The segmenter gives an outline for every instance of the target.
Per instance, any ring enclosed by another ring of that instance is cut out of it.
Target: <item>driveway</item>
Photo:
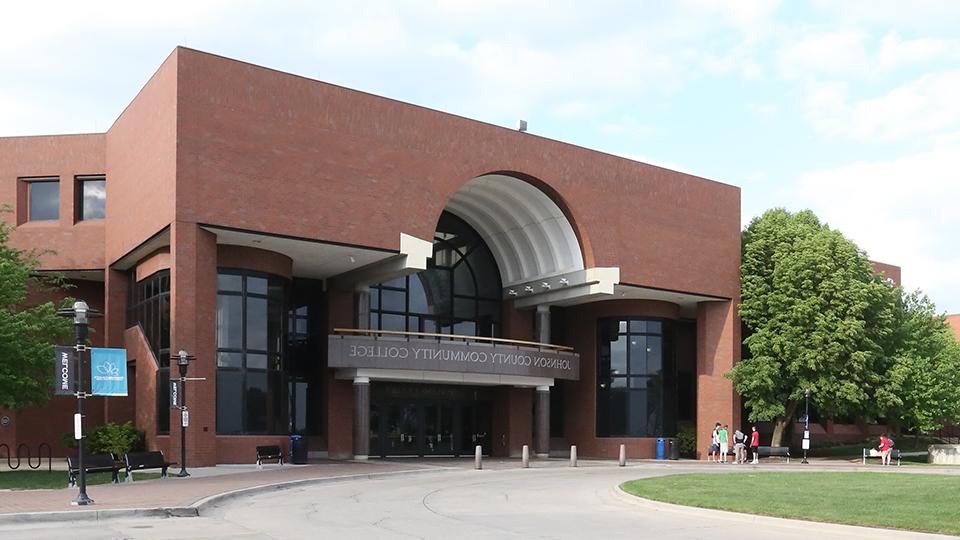
[[[734,539],[769,538],[807,540],[814,538],[935,538],[929,535],[782,520],[646,504],[616,492],[615,486],[627,479],[689,471],[704,471],[704,467],[640,465],[623,468],[612,466],[588,466],[575,469],[554,466],[531,469],[472,470],[461,468],[448,468],[414,476],[360,480],[304,487],[235,499],[204,513],[203,517],[11,526],[0,528],[0,537],[60,538],[74,540],[109,538],[157,539],[162,538],[322,538],[345,539],[386,538],[601,538]],[[717,473],[736,473],[744,470],[732,466]]]

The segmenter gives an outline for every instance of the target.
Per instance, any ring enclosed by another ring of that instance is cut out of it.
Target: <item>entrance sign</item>
[[[74,379],[75,377],[73,359],[73,347],[54,347],[55,353],[55,395],[74,395]]]
[[[461,342],[440,342],[430,339],[379,339],[368,336],[332,336],[328,338],[328,367],[347,368],[369,368],[438,371],[540,377],[575,380],[579,380],[579,355],[575,353],[496,344]]]
[[[126,350],[113,348],[91,348],[91,395],[110,396],[128,396]]]

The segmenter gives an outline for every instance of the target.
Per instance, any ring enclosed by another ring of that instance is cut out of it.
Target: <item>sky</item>
[[[871,259],[902,266],[904,287],[926,291],[941,311],[960,314],[960,98],[960,2],[917,0],[776,1],[772,0],[579,1],[464,0],[297,2],[191,1],[139,2],[106,0],[97,2],[15,2],[5,7],[0,38],[0,136],[105,131],[174,47],[182,45],[508,127],[525,118],[531,133],[741,186],[743,225],[769,208],[809,209],[864,248]]]

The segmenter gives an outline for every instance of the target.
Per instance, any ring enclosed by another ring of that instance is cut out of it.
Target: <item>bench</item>
[[[168,467],[175,464],[165,460],[162,451],[149,451],[145,452],[132,452],[124,454],[124,460],[126,472],[126,482],[133,482],[133,472],[136,471],[150,469],[161,469],[161,478],[167,477],[167,471]]]
[[[790,461],[790,457],[789,447],[757,446],[757,455],[760,457],[785,457],[788,464]]]
[[[123,465],[117,461],[112,453],[103,453],[101,454],[84,454],[83,458],[84,464],[84,468],[87,473],[106,472],[112,472],[112,483],[119,483],[118,474]],[[76,486],[79,473],[79,455],[67,456],[68,474],[68,487]]]
[[[862,455],[862,462],[865,466],[867,462],[867,458],[872,457],[882,457],[880,451],[875,448],[864,448]],[[896,459],[897,466],[901,466],[901,451],[895,448],[891,450],[891,461]]]
[[[262,462],[265,460],[278,460],[279,465],[283,465],[284,458],[280,448],[278,445],[271,445],[267,446],[256,446],[256,464],[258,469],[262,469]]]

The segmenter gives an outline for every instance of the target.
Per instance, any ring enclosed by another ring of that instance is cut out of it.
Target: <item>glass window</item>
[[[434,254],[427,269],[405,278],[395,278],[370,288],[370,328],[383,330],[404,330],[486,336],[492,337],[498,334],[500,326],[501,283],[495,260],[480,236],[464,222],[452,214],[444,212],[439,220],[434,240]]]
[[[246,299],[246,310],[245,314],[246,322],[246,348],[261,351],[267,350],[268,332],[267,298],[252,297],[248,296]]]
[[[281,277],[237,270],[220,271],[218,278],[218,302],[217,325],[218,346],[217,399],[217,432],[223,434],[274,434],[285,433],[293,427],[288,424],[290,406],[297,403],[293,396],[288,395],[284,359],[288,346],[287,339],[291,340],[289,347],[300,347],[308,338],[308,309],[301,304],[297,309],[288,309],[289,282]],[[305,393],[298,398],[303,402],[309,395]]]
[[[29,204],[28,219],[32,221],[55,220],[59,220],[59,181],[55,180],[46,180],[44,181],[32,181],[28,182],[28,194]]]
[[[78,213],[79,220],[84,220],[103,219],[105,216],[106,187],[104,178],[100,178],[78,179],[79,210]]]
[[[217,277],[217,285],[218,291],[227,292],[242,292],[242,287],[243,279],[241,275],[238,275],[219,273]]]
[[[668,321],[629,318],[625,319],[603,319],[598,321],[597,406],[597,437],[645,437],[672,436],[676,434],[677,383],[676,364],[672,351],[673,325]]]
[[[217,296],[217,344],[218,348],[232,349],[243,349],[242,320],[243,315],[242,308],[242,297],[234,295],[226,295],[222,294]]]

